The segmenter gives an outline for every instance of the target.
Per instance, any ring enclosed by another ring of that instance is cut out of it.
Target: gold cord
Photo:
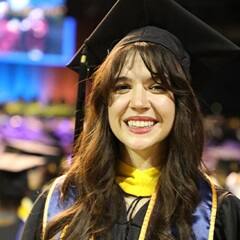
[[[139,236],[139,240],[144,240],[146,235],[147,230],[151,215],[156,201],[156,196],[157,196],[156,192],[154,192],[151,197],[146,213],[144,219],[140,234]]]
[[[210,226],[209,231],[208,240],[214,240],[214,231],[216,218],[217,208],[217,194],[215,186],[213,182],[209,176],[208,178],[211,186],[212,194],[212,204],[210,220]]]

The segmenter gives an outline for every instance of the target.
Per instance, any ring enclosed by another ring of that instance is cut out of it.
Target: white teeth
[[[127,123],[129,127],[150,127],[154,125],[154,122],[152,121],[135,121],[131,120],[127,122]]]

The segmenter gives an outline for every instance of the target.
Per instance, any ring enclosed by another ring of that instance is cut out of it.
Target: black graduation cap
[[[32,159],[38,161],[36,160],[44,159],[48,172],[48,178],[51,178],[58,174],[59,170],[60,170],[61,162],[63,158],[63,153],[62,149],[56,146],[51,145],[39,142],[40,141],[33,141],[22,139],[7,139],[5,142],[5,152],[14,154],[15,153],[18,158],[21,158],[21,156],[26,156],[26,159]],[[1,162],[0,164],[0,171],[1,169]],[[20,161],[17,162],[20,164]],[[28,163],[26,160],[26,164]]]
[[[5,152],[5,153],[0,154],[0,171],[2,171],[12,173],[17,173],[15,174],[22,172],[27,171],[34,168],[46,165],[46,161],[44,157],[37,156],[24,154],[14,153]]]
[[[28,177],[29,171],[33,169],[38,169],[38,168],[46,165],[46,161],[44,157],[37,156],[24,154],[5,152],[0,153],[0,204],[2,208],[6,208],[8,210],[13,207],[19,207],[21,201],[26,195],[29,190],[29,185],[30,183]]]
[[[6,152],[11,152],[25,154],[38,156],[51,157],[56,157],[61,156],[61,152],[59,148],[58,147],[45,144],[38,141],[33,141],[21,139],[10,139],[6,140]]]
[[[194,82],[196,78],[208,79],[210,74],[209,71],[217,68],[228,61],[234,59],[240,55],[240,48],[208,25],[185,9],[176,2],[172,0],[118,0],[96,28],[92,33],[85,41],[73,58],[68,67],[76,71],[80,74],[80,79],[84,80],[91,71],[93,69],[100,64],[114,45],[131,31],[138,28],[146,26],[155,26],[166,30],[176,36],[182,43],[185,49],[189,54],[191,58],[191,74]],[[76,135],[81,131],[84,112],[85,89],[86,85],[86,81],[82,81],[79,85],[77,108]]]

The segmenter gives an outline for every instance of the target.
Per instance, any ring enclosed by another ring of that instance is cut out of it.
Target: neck
[[[124,148],[122,152],[122,161],[123,161],[131,166],[141,170],[153,167],[157,167],[160,165],[161,161],[165,156],[166,158],[166,153],[165,148],[159,147],[159,144],[158,146],[154,146],[149,149],[139,150],[135,150],[128,148]]]

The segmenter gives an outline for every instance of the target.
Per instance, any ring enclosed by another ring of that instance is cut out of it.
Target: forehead
[[[126,77],[130,78],[138,76],[138,77],[140,76],[144,77],[144,76],[148,77],[152,75],[146,66],[139,52],[137,51],[132,51],[130,52],[129,52],[124,61],[123,66],[119,74],[119,77]]]

